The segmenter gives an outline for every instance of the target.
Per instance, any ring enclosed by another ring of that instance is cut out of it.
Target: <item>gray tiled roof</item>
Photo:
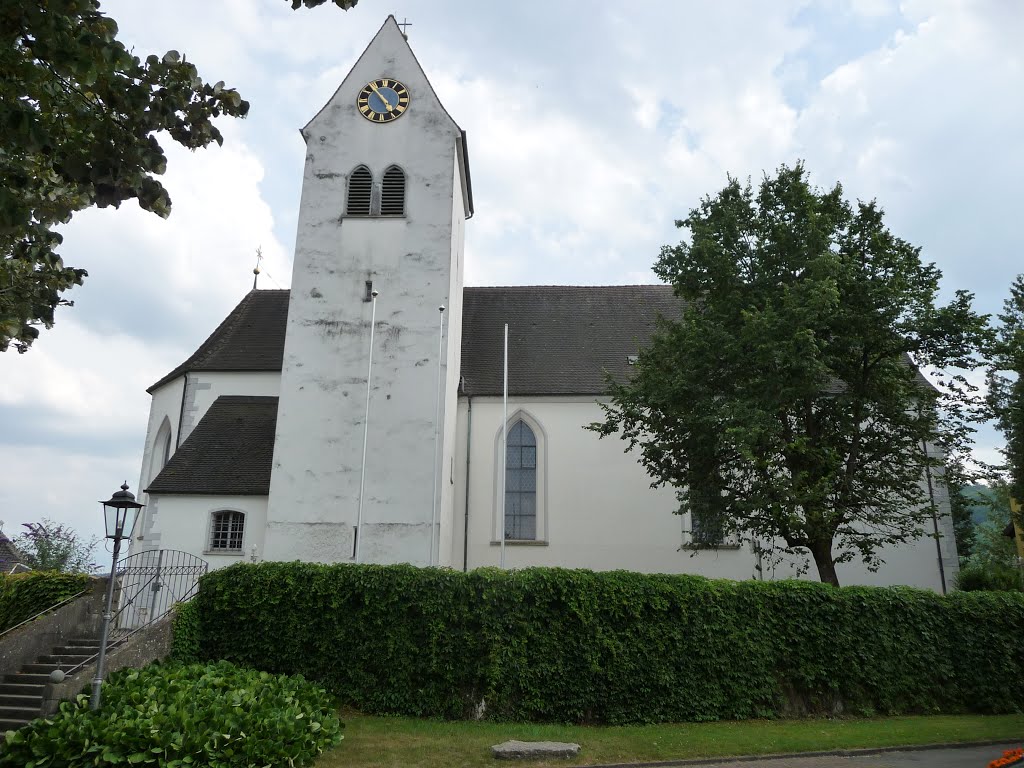
[[[10,573],[13,567],[24,562],[24,558],[21,552],[20,553],[11,540],[4,534],[0,532],[0,572],[5,574]]]
[[[146,390],[151,393],[157,388],[186,372],[205,371],[280,371],[282,366],[289,294],[289,290],[254,290],[249,292],[193,355]]]
[[[621,380],[628,370],[627,356],[633,354],[651,335],[657,314],[676,315],[681,304],[668,285],[589,286],[466,287],[464,291],[461,373],[467,395],[500,395],[502,391],[502,339],[504,322],[510,323],[509,384],[512,395],[567,394],[597,395],[606,391],[605,370]],[[150,392],[187,371],[281,371],[289,294],[288,290],[252,290],[191,357],[151,387]]]
[[[464,292],[462,358],[463,391],[469,395],[502,395],[504,323],[509,324],[509,392],[514,395],[595,395],[607,392],[606,371],[618,380],[624,380],[628,371],[628,358],[650,339],[658,314],[677,318],[681,304],[668,285],[636,285],[628,286],[541,286],[466,288]]]
[[[153,494],[268,495],[269,489],[278,402],[277,397],[239,396],[221,396],[215,401],[189,436],[145,491]]]

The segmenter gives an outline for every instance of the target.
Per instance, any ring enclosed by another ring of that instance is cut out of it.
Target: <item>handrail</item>
[[[7,634],[33,621],[41,616],[59,608],[68,603],[73,601],[91,591],[93,587],[88,587],[80,592],[57,603],[24,620],[18,624],[5,630],[0,633],[0,638],[2,638]]]
[[[150,627],[169,616],[170,610],[157,617],[151,619],[146,623],[127,631],[123,634],[118,634],[109,641],[106,646],[107,652],[125,643],[130,638],[139,632]],[[66,670],[61,667],[57,667],[64,673],[65,678],[70,677],[98,659],[99,652],[93,654],[84,660]],[[179,602],[180,603],[187,602],[187,599]]]

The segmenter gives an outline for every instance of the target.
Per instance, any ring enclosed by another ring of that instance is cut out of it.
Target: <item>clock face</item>
[[[406,87],[399,81],[389,78],[380,78],[369,83],[361,90],[357,98],[357,108],[363,116],[372,122],[379,123],[385,123],[396,119],[404,113],[410,102],[410,96]]]

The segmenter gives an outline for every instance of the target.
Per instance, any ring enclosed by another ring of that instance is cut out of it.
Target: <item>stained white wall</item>
[[[209,562],[211,569],[221,568],[243,560],[250,561],[255,546],[257,558],[262,559],[266,526],[267,497],[261,496],[187,496],[163,494],[149,496],[150,511],[155,526],[159,531],[159,538],[152,546],[138,547],[133,551],[155,548],[187,551]],[[242,550],[237,553],[226,554],[209,549],[211,514],[222,510],[237,510],[245,513]]]
[[[461,285],[452,278],[462,253],[461,219],[466,215],[457,187],[460,131],[441,106],[393,19],[388,20],[325,108],[304,129],[307,149],[282,376],[277,439],[270,489],[267,558],[334,562],[351,560],[359,500],[372,304],[363,300],[367,279],[378,290],[360,548],[362,561],[429,564],[435,464],[434,441],[438,367],[439,305],[447,306],[448,334],[461,317]],[[387,167],[397,163],[406,173],[406,216],[398,218],[344,216],[348,174],[361,163],[367,166],[378,183]],[[357,95],[367,82],[385,76],[402,80],[412,97],[405,115],[387,124],[372,124],[355,109]],[[445,353],[442,380],[450,384],[457,376],[457,353]],[[452,446],[442,444],[441,455],[451,455]],[[453,407],[442,418],[453,422]]]
[[[672,513],[679,506],[671,489],[650,489],[650,480],[634,454],[624,454],[624,442],[616,438],[600,440],[583,426],[602,420],[602,411],[592,399],[570,398],[531,399],[509,398],[510,421],[521,410],[540,426],[537,437],[544,442],[538,484],[545,505],[546,521],[538,521],[538,544],[506,544],[506,567],[559,566],[601,570],[624,569],[643,572],[690,573],[734,579],[818,578],[812,562],[807,573],[800,574],[801,558],[772,565],[765,560],[760,563],[748,541],[736,549],[694,550],[682,548],[685,519]],[[451,557],[456,566],[462,565],[468,490],[468,568],[499,565],[499,479],[502,406],[500,398],[473,398],[472,403],[460,398],[458,423],[459,445],[456,472],[455,526]],[[902,584],[942,591],[935,540],[926,536],[912,543],[883,550],[884,565],[872,574],[859,561],[838,566],[839,583],[882,585]],[[947,517],[939,523],[947,549],[953,534]],[[946,584],[953,584],[947,563]]]
[[[157,525],[154,506],[145,490],[157,475],[162,467],[162,448],[159,444],[161,426],[166,419],[171,431],[171,456],[178,449],[219,395],[278,396],[281,375],[276,372],[196,372],[187,375],[179,377],[153,391],[139,482],[136,495],[138,501],[146,506],[137,522],[130,553],[156,548],[168,548],[165,542],[168,536],[175,537],[178,521],[164,518]],[[195,550],[187,550],[199,555]]]

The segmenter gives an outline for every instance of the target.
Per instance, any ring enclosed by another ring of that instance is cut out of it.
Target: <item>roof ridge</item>
[[[628,284],[581,285],[571,284],[541,284],[519,285],[475,286],[464,286],[464,290],[495,290],[553,288],[558,289],[586,289],[590,290],[601,289],[646,288],[672,288],[672,284],[664,283],[655,283],[645,284],[634,283]]]

